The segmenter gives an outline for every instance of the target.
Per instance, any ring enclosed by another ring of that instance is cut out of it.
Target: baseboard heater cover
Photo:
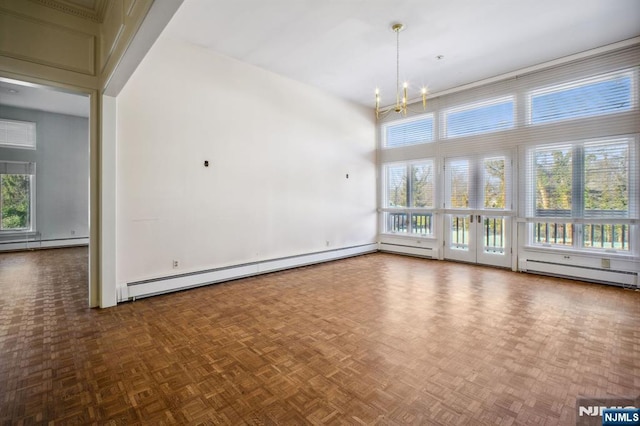
[[[378,250],[377,243],[368,244],[307,254],[255,262],[201,271],[127,283],[119,288],[119,294],[118,301],[120,302],[203,286],[247,277],[262,274],[340,259],[374,252]]]
[[[410,255],[415,256],[433,259],[438,259],[438,248],[423,247],[419,247],[400,244],[390,243],[380,243],[379,248],[380,251],[387,252]]]
[[[545,261],[527,260],[519,261],[519,271],[570,278],[578,278],[582,280],[624,286],[638,288],[638,273],[627,271],[621,271],[581,266],[575,266]]]
[[[55,248],[79,246],[85,246],[89,244],[89,238],[69,238],[67,239],[35,240],[21,241],[15,241],[0,242],[0,251],[28,250],[48,248]]]

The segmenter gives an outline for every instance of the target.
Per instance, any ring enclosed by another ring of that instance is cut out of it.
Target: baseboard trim
[[[377,243],[360,245],[312,253],[230,266],[189,273],[131,282],[119,287],[118,300],[120,302],[193,288],[263,274],[320,263],[376,252],[379,248]]]
[[[89,245],[89,238],[83,238],[54,239],[46,240],[16,241],[0,242],[0,252],[5,251],[38,250],[39,249],[56,248],[78,246],[85,246]]]
[[[419,247],[413,246],[394,243],[381,242],[378,249],[382,252],[386,252],[391,253],[431,259],[438,259],[438,248],[424,247]]]

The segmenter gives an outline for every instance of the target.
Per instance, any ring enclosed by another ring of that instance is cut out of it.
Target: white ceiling
[[[635,0],[380,0],[186,0],[165,29],[167,34],[325,90],[361,104],[372,106],[374,87],[380,87],[384,104],[393,102],[395,94],[395,72],[396,42],[390,24],[401,21],[407,27],[400,35],[401,79],[407,79],[415,91],[424,84],[434,93],[507,73],[616,42],[640,36],[640,3]]]
[[[0,80],[0,105],[5,105],[17,107],[58,113],[83,117],[88,117],[90,108],[89,101],[89,97],[65,92],[57,91],[33,85],[16,84]]]
[[[402,22],[407,27],[401,34],[401,79],[409,81],[415,95],[419,86],[426,85],[432,94],[617,42],[640,36],[640,2],[635,0],[414,0],[186,0],[164,30],[167,34],[322,89],[366,106],[373,106],[373,88],[381,88],[383,105],[393,102],[395,93],[395,34],[390,30],[391,23]],[[89,112],[88,97],[0,81],[0,104],[36,109],[86,117]],[[68,3],[96,5],[98,0],[63,0]]]

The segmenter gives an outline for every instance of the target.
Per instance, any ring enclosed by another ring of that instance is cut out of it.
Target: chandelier
[[[404,30],[404,24],[400,23],[396,23],[391,26],[391,28],[396,34],[396,45],[397,49],[396,62],[396,101],[394,106],[390,106],[387,110],[380,111],[380,92],[378,88],[375,89],[375,106],[376,118],[378,119],[385,116],[392,111],[406,116],[408,110],[412,112],[408,107],[408,82],[403,82],[401,91],[400,78],[400,51],[399,36],[400,32]],[[423,110],[426,110],[426,99],[427,91],[426,87],[422,87],[420,93],[421,93]]]

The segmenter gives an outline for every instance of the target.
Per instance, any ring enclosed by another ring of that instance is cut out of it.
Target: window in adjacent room
[[[0,147],[31,149],[36,149],[36,123],[31,122],[19,121],[4,119],[0,119]]]
[[[31,163],[15,162],[0,162],[0,232],[13,231],[32,231],[34,220],[34,188],[35,164]]]

